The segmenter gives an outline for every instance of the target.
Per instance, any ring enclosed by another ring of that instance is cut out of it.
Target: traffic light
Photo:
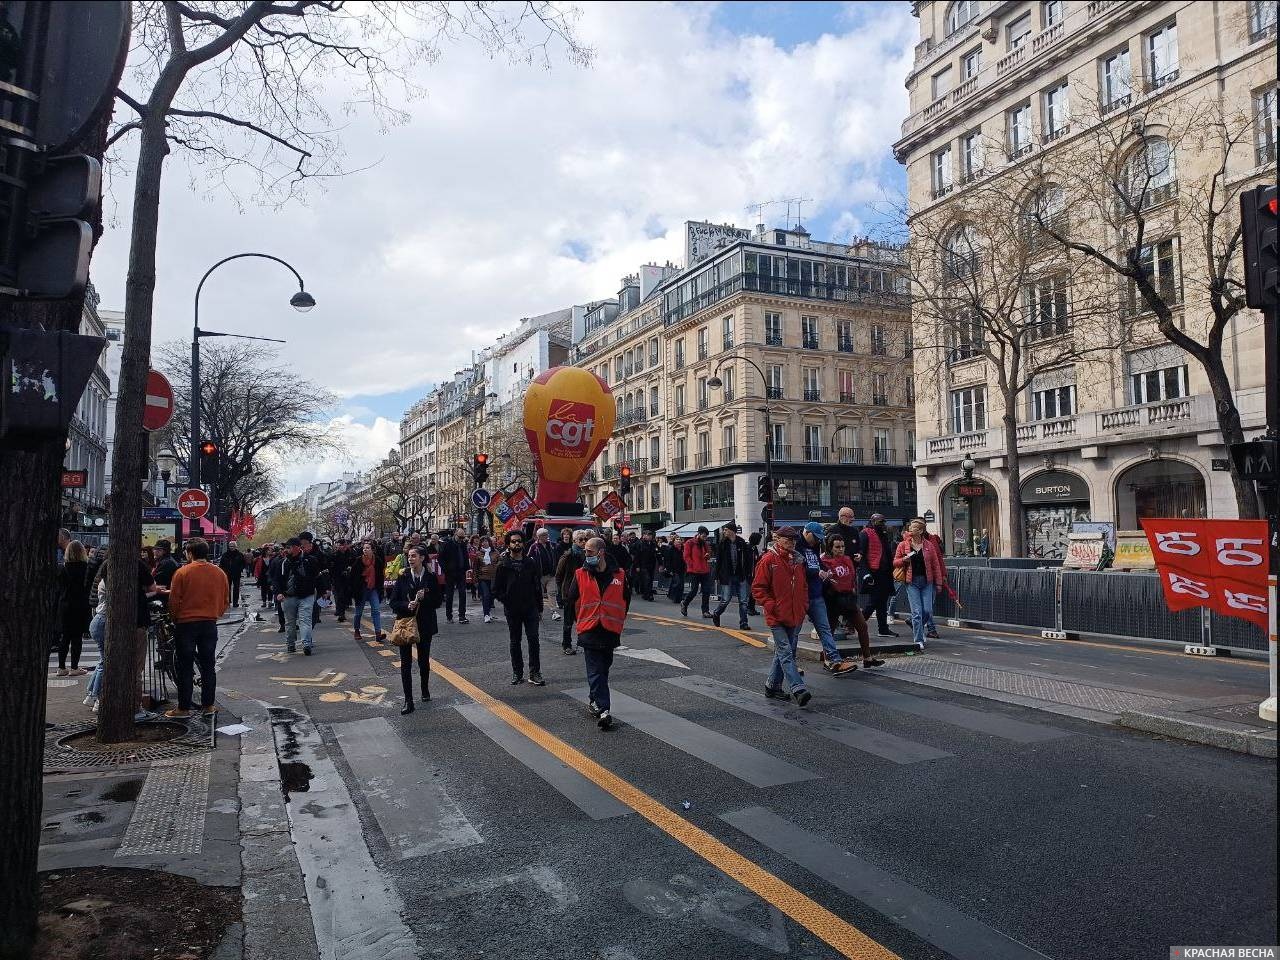
[[[1244,259],[1244,273],[1247,305],[1254,308],[1280,305],[1280,217],[1277,210],[1277,191],[1275,186],[1261,186],[1241,193],[1242,242]]]
[[[487,454],[483,453],[477,453],[473,455],[472,476],[476,487],[482,487],[488,478],[489,462],[489,458]]]
[[[33,160],[28,166],[32,171],[28,176],[25,210],[12,210],[10,215],[25,218],[15,234],[20,238],[18,248],[4,251],[6,283],[33,297],[64,298],[79,295],[86,286],[93,239],[92,221],[97,214],[101,196],[101,164],[85,154]]]
[[[628,497],[631,491],[632,469],[627,465],[622,465],[619,472],[620,480],[620,495],[624,498]]]
[[[773,498],[772,488],[769,476],[763,473],[758,479],[758,501],[765,503],[772,502]]]
[[[215,442],[207,440],[200,444],[200,474],[202,482],[212,485],[217,483],[219,479],[219,448]]]

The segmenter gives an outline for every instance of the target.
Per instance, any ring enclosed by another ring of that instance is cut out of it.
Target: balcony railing
[[[1024,43],[998,60],[996,66],[996,72],[997,76],[1003,76],[1017,67],[1024,61],[1027,55],[1027,45]]]
[[[729,350],[733,348],[734,344],[734,340],[732,335],[725,335],[722,341],[722,348],[725,350]]]
[[[887,345],[882,341],[873,341],[871,347],[871,356],[884,357],[888,355]]]
[[[873,462],[877,464],[897,464],[898,453],[895,449],[880,447],[873,448]]]
[[[821,389],[804,389],[804,400],[810,402],[819,402],[821,399]]]
[[[807,335],[802,339],[802,345],[804,349],[815,350],[819,349],[820,345],[819,337],[815,335],[811,336]]]
[[[839,352],[854,353],[854,343],[852,338],[842,338],[838,340],[837,348]]]
[[[984,430],[959,435],[959,450],[966,451],[982,449],[986,447],[988,442],[988,432]]]
[[[659,405],[656,403],[652,403],[649,408],[649,417],[657,417],[659,414]]]
[[[724,400],[726,403],[731,402],[735,399],[735,392],[732,387],[726,386],[724,389]]]
[[[819,463],[827,460],[827,447],[806,445],[804,447],[804,461],[811,463]]]
[[[766,388],[766,398],[770,400],[779,400],[783,399],[783,388],[779,386],[770,386]]]
[[[719,464],[724,465],[736,462],[738,458],[738,451],[736,446],[720,447],[719,454]]]
[[[678,473],[686,471],[688,467],[688,458],[684,456],[674,457],[672,461],[672,470],[674,473]]]
[[[1140,427],[1164,425],[1192,419],[1192,398],[1188,397],[1174,400],[1098,413],[1099,426],[1102,431],[1109,431]]]
[[[677,416],[683,416],[686,411],[684,403],[678,401],[674,404],[675,414]]]
[[[681,354],[677,354],[674,360],[674,369],[683,369],[685,365],[685,357]]]
[[[887,395],[884,395],[873,395],[873,405],[880,406],[888,406],[888,400]]]
[[[788,444],[771,444],[770,456],[773,460],[779,462],[790,462],[792,458],[792,447]]]
[[[957,445],[957,438],[954,434],[941,437],[926,439],[926,452],[928,457],[938,456],[943,454],[954,453]]]
[[[1104,116],[1116,110],[1128,107],[1132,101],[1132,94],[1125,94],[1114,98],[1101,104],[1101,112]]]
[[[708,450],[702,450],[695,453],[695,469],[702,469],[707,468],[711,463],[711,452]]]
[[[1033,55],[1039,55],[1062,38],[1064,33],[1064,25],[1061,20],[1052,25],[1033,38],[1031,46]]]
[[[708,409],[709,405],[709,397],[703,396],[698,398],[697,403],[697,409],[700,411],[704,411]]]
[[[783,335],[779,332],[766,332],[765,339],[765,344],[768,346],[783,346]]]
[[[699,343],[697,350],[698,361],[707,360],[709,353],[709,349],[708,345],[704,343]]]
[[[593,469],[588,471],[583,475],[582,483],[587,484],[595,484],[598,480],[597,471]]]
[[[840,464],[861,464],[863,461],[863,452],[862,448],[852,447],[838,447],[835,452]]]
[[[853,404],[857,402],[855,394],[852,392],[841,391],[839,395],[840,402],[844,404]]]

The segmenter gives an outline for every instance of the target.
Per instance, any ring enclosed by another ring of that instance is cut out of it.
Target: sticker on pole
[[[210,506],[210,497],[201,489],[188,489],[179,496],[176,505],[180,514],[187,519],[197,520],[206,516]]]
[[[142,425],[145,430],[152,431],[161,429],[169,423],[174,413],[174,394],[171,384],[165,376],[156,370],[150,370],[148,375]]]

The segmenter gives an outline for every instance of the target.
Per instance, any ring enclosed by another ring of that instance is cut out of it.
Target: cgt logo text
[[[582,454],[591,443],[594,426],[594,407],[589,404],[567,401],[555,401],[550,409],[545,431],[547,439],[547,451],[549,455],[572,456]]]

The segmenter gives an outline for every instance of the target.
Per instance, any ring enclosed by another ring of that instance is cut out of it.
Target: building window
[[[649,456],[651,468],[656,469],[660,466],[661,440],[659,436],[650,437],[649,444]]]
[[[659,395],[657,386],[652,386],[649,392],[649,412],[651,417],[656,417],[659,413]]]
[[[1143,247],[1140,256],[1141,267],[1164,302],[1170,306],[1181,302],[1181,288],[1176,263],[1177,237],[1162,240]],[[1130,280],[1128,290],[1128,309],[1130,316],[1147,312],[1149,307],[1139,291],[1136,283]]]
[[[649,367],[657,366],[659,361],[659,341],[656,337],[649,341]]]
[[[948,9],[946,17],[946,36],[949,36],[971,23],[978,16],[979,8],[978,0],[954,0]]]
[[[983,166],[983,144],[981,131],[972,131],[961,138],[961,148],[962,174],[965,183],[970,182],[982,174]]]
[[[887,392],[887,378],[885,373],[881,372],[877,372],[872,375],[873,391],[873,404],[881,406],[887,405],[888,401]]]
[[[981,47],[977,47],[964,54],[961,59],[961,78],[963,82],[977,76],[981,69]]]
[[[732,349],[734,345],[734,316],[731,314],[722,318],[722,345],[725,350]]]
[[[1075,414],[1075,384],[1069,384],[1036,391],[1031,394],[1031,419],[1035,421],[1068,417]]]
[[[1041,19],[1042,29],[1047,29],[1061,22],[1062,22],[1064,13],[1062,0],[1042,0],[1041,5]]]
[[[951,391],[952,429],[953,433],[962,434],[986,429],[986,386],[978,386]]]
[[[1250,41],[1256,41],[1268,36],[1275,36],[1277,29],[1277,4],[1272,0],[1250,0],[1248,7]]]
[[[708,328],[704,327],[698,330],[697,335],[697,346],[698,360],[703,360],[707,359],[709,352],[709,332]]]
[[[1143,210],[1167,201],[1175,194],[1177,185],[1175,155],[1169,142],[1162,138],[1149,138],[1129,159],[1124,168],[1122,180],[1126,196],[1122,199],[1128,209],[1119,211],[1122,215],[1130,210]]]
[[[1020,47],[1030,38],[1032,31],[1031,15],[1029,12],[1008,24],[1006,28],[1006,50],[1011,51]]]
[[[764,317],[765,323],[765,341],[766,345],[779,346],[783,344],[782,323],[782,318],[780,314],[776,313],[765,313]]]
[[[736,393],[736,368],[729,366],[724,368],[720,374],[723,386],[723,394],[725,402],[730,402],[734,400]]]
[[[1045,142],[1054,140],[1067,131],[1069,118],[1068,87],[1067,80],[1061,82],[1043,93],[1042,111],[1043,115],[1044,137]]]
[[[948,66],[932,75],[931,84],[932,99],[935,101],[945,97],[950,91],[952,87],[952,68]]]
[[[933,153],[931,157],[932,195],[935,200],[951,192],[952,186],[952,175],[951,146],[948,145]]]
[[[675,340],[675,360],[674,364],[676,369],[684,368],[685,362],[685,346],[683,338]]]
[[[722,428],[722,435],[721,464],[733,463],[737,459],[736,442],[736,431],[734,426],[730,425]]]
[[[1060,186],[1049,184],[1038,189],[1024,211],[1024,232],[1028,246],[1035,247],[1047,238],[1042,234],[1046,230],[1060,231],[1064,226],[1066,210],[1065,194]]]
[[[788,459],[789,452],[785,442],[785,425],[780,423],[771,423],[771,430],[770,457],[773,459]]]
[[[1130,402],[1135,405],[1139,405],[1173,400],[1188,396],[1188,368],[1180,351],[1170,344],[1145,350],[1136,351],[1128,355]]]
[[[676,439],[675,455],[673,469],[678,472],[687,469],[687,440],[683,436]]]
[[[887,356],[888,352],[885,328],[879,324],[874,324],[871,328],[871,354],[874,356]]]
[[[1015,159],[1030,150],[1032,144],[1031,123],[1031,104],[1027,102],[1006,111],[1006,139],[1009,159]]]
[[[675,412],[678,417],[685,413],[685,406],[686,390],[684,384],[677,384],[675,391]]]
[[[914,376],[906,376],[904,382],[906,403],[911,404],[915,402]]]
[[[975,234],[972,228],[967,225],[962,225],[950,233],[945,241],[944,262],[944,275],[949,280],[961,279],[975,273],[978,265],[978,253]]]
[[[891,448],[891,439],[890,430],[883,428],[875,428],[873,432],[873,461],[878,464],[887,464],[895,461],[894,452]]]
[[[652,509],[656,510],[660,509],[660,501],[661,497],[660,490],[660,485],[657,481],[650,484],[649,493],[649,499]]]
[[[818,368],[806,367],[803,370],[804,400],[811,402],[816,402],[821,400],[820,380],[819,378],[820,374]]]
[[[1026,336],[1030,340],[1041,340],[1066,334],[1070,328],[1066,283],[1065,277],[1055,276],[1043,278],[1025,287],[1023,293],[1023,304]]]
[[[708,432],[700,432],[697,436],[697,451],[695,464],[695,468],[700,469],[707,468],[710,464],[711,457],[710,448],[710,436]]]
[[[1254,95],[1255,158],[1257,165],[1261,166],[1275,163],[1277,155],[1277,129],[1280,124],[1280,112],[1278,112],[1278,94],[1280,88],[1274,86]],[[1275,6],[1272,4],[1272,24],[1275,24]]]
[[[805,425],[805,443],[804,458],[806,462],[818,462],[824,459],[822,446],[821,427],[816,425]]]
[[[783,387],[784,377],[783,366],[779,364],[770,364],[766,369],[768,375],[767,382],[767,399],[782,399],[783,395]]]
[[[1179,74],[1179,68],[1176,23],[1170,23],[1146,36],[1147,63],[1148,73],[1152,87],[1159,87],[1175,81]]]
[[[634,495],[635,499],[634,508],[639,511],[645,509],[645,489],[643,485],[640,485],[636,487]]]
[[[836,325],[837,333],[837,347],[840,352],[852,353],[854,349],[853,342],[853,325],[851,321],[845,320],[839,320]]]
[[[614,361],[615,381],[621,381],[624,377],[624,366],[622,356],[617,356]]]
[[[840,397],[840,402],[850,404],[856,402],[855,399],[853,372],[848,370],[838,370],[838,377]]]
[[[819,349],[818,317],[807,316],[801,318],[802,334],[802,344],[805,349]]]
[[[903,337],[903,354],[904,358],[911,358],[913,351],[913,338],[911,329],[908,327],[903,330],[902,339]]]
[[[1104,113],[1129,104],[1132,96],[1132,78],[1129,49],[1125,47],[1102,59],[1101,64],[1101,100]]]
[[[706,410],[709,405],[709,390],[707,377],[699,377],[697,381],[697,398],[699,410]]]

